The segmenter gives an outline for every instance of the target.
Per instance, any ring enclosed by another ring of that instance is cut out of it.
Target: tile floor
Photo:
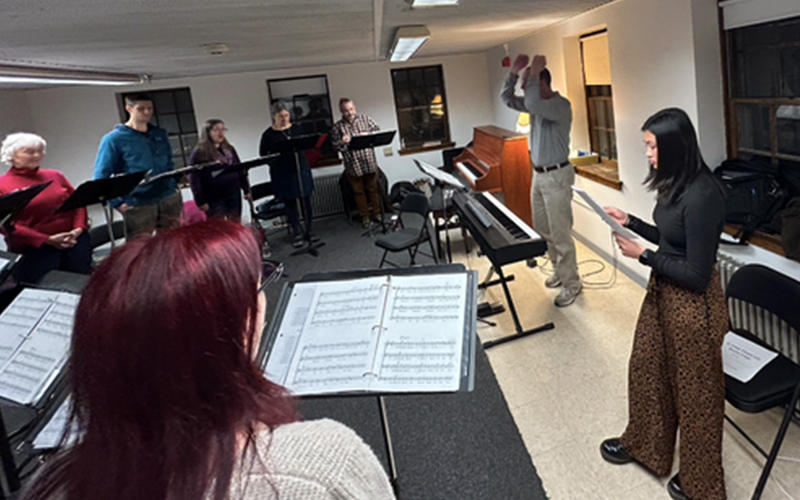
[[[488,349],[489,358],[512,413],[549,497],[555,500],[625,500],[668,499],[665,479],[658,479],[636,465],[614,466],[603,461],[599,453],[601,440],[621,434],[627,420],[627,362],[631,348],[634,326],[645,290],[620,272],[611,287],[587,286],[574,304],[566,308],[556,308],[552,303],[557,291],[543,286],[546,275],[542,267],[530,269],[523,262],[504,267],[505,274],[514,274],[516,279],[509,285],[524,329],[552,321],[556,329]],[[764,460],[726,423],[723,456],[729,500],[751,499]],[[800,463],[778,461],[762,498],[766,500],[800,499]],[[728,406],[726,411],[765,448],[770,446],[783,414],[776,410],[757,415],[743,414]],[[512,333],[515,329],[509,312],[490,318],[498,323],[495,328],[479,324],[479,335],[483,341]],[[462,245],[457,241],[453,244],[455,262],[461,262],[485,275],[489,267],[488,259],[464,254]],[[800,459],[800,426],[792,424],[780,454]],[[578,261],[600,259],[586,247],[578,244]],[[501,286],[486,291],[486,299],[505,302]],[[596,282],[607,281],[611,275],[611,266],[607,264],[604,272],[585,279]],[[581,275],[600,267],[599,263],[587,262],[580,265]],[[779,490],[778,481],[791,497]],[[461,237],[453,230],[451,237],[457,240]]]

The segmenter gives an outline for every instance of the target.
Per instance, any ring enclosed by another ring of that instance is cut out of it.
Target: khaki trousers
[[[129,206],[124,215],[126,230],[126,237],[130,239],[142,234],[146,234],[150,235],[156,230],[163,230],[180,226],[180,216],[182,212],[183,206],[182,198],[180,192],[176,192],[157,202],[147,205]]]
[[[555,272],[562,281],[562,285],[577,293],[581,288],[577,266],[575,245],[571,235],[573,220],[571,201],[573,196],[571,187],[575,179],[574,167],[570,165],[559,169],[544,173],[534,172],[531,193],[531,203],[533,211],[533,218],[534,230],[547,242],[548,254],[553,265]]]

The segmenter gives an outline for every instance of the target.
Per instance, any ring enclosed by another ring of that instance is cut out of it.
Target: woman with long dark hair
[[[727,308],[715,263],[719,238],[724,224],[724,194],[701,156],[694,127],[685,112],[674,107],[658,112],[647,120],[642,128],[650,170],[644,184],[658,195],[652,225],[611,206],[605,210],[618,222],[659,247],[655,252],[634,241],[615,236],[624,257],[637,258],[643,264],[653,268],[636,328],[629,368],[629,418],[627,428],[621,437],[605,440],[601,446],[602,457],[611,463],[622,464],[635,461],[659,476],[666,476],[671,472],[677,431],[680,427],[680,470],[668,483],[668,491],[673,499],[722,500],[726,498],[721,454],[724,411],[724,376],[722,368],[721,347],[728,325]]]
[[[285,389],[267,380],[253,360],[258,348],[266,304],[262,291],[260,250],[250,229],[229,221],[214,219],[158,234],[155,238],[132,241],[111,254],[91,277],[76,311],[69,378],[73,396],[72,421],[76,427],[77,442],[50,460],[24,499],[29,500],[82,500],[317,499],[351,498],[366,499],[394,499],[387,477],[370,448],[349,428],[329,420],[297,422],[294,406]]]
[[[189,178],[194,200],[199,208],[209,217],[221,217],[239,221],[241,217],[242,206],[241,193],[244,193],[245,199],[249,198],[249,185],[247,179],[247,175],[244,171],[223,173],[215,176],[213,171],[208,170],[198,173],[190,174]],[[231,165],[241,163],[236,150],[227,140],[225,135],[227,130],[223,121],[218,119],[209,119],[203,125],[198,143],[192,152],[188,161],[189,165],[196,165],[214,162],[219,162],[223,165]]]

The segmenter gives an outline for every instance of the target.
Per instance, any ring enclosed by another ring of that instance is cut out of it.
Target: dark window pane
[[[778,22],[779,39],[781,43],[785,43],[800,42],[800,18],[796,18],[791,20]]]
[[[608,140],[608,136],[607,132],[600,131],[598,132],[599,144],[598,146],[600,155],[605,158],[608,158],[610,154],[610,149]]]
[[[601,100],[594,101],[595,119],[595,126],[606,127],[607,121],[605,102]]]
[[[615,121],[613,109],[613,102],[612,100],[608,100],[607,102],[606,100],[606,108],[608,116],[608,127],[614,130],[615,126]]]
[[[180,134],[177,115],[173,114],[163,114],[159,113],[158,118],[160,127],[166,130],[169,135],[176,134]]]
[[[396,91],[397,101],[398,106],[402,108],[409,107],[413,105],[412,96],[410,91],[405,89]]]
[[[196,132],[197,130],[194,113],[180,113],[179,118],[180,128],[182,133],[192,132]]]
[[[152,95],[154,102],[155,111],[157,114],[172,113],[176,112],[175,104],[172,95],[172,91],[166,91],[164,92],[157,92]]]
[[[426,93],[424,88],[416,88],[412,90],[412,106],[423,106],[429,104],[426,97]]]
[[[183,145],[183,149],[184,155],[188,158],[194,148],[198,142],[198,138],[197,134],[188,134],[181,137]]]
[[[413,88],[423,88],[424,86],[423,69],[414,69],[409,71],[409,76],[410,86]]]
[[[782,96],[791,98],[800,96],[800,47],[792,47],[781,50],[781,88]]]
[[[169,138],[172,154],[174,156],[178,156],[182,155],[182,146],[180,140],[180,136],[174,136]]]
[[[779,36],[779,31],[774,29],[773,25],[771,24],[764,24],[743,28],[739,30],[739,35],[738,40],[740,48],[756,47],[761,46],[778,44]]]
[[[780,106],[777,111],[777,131],[778,153],[794,155],[800,156],[800,106]]]
[[[436,85],[441,79],[439,69],[440,68],[434,67],[432,68],[426,68],[424,71],[424,78],[426,86]]]
[[[193,108],[190,90],[188,89],[182,89],[174,92],[175,100],[178,112],[193,112]]]
[[[173,156],[173,160],[175,165],[175,168],[181,168],[185,166],[184,156],[177,155],[179,156]]]
[[[778,161],[779,171],[779,177],[782,185],[786,187],[789,193],[790,197],[800,196],[800,161],[794,161],[782,159]]]
[[[742,65],[738,70],[742,72],[744,76],[744,97],[773,97],[777,96],[777,89],[776,85],[779,80],[780,63],[777,51],[768,49],[749,51],[742,54]]]
[[[769,109],[765,106],[746,104],[739,104],[737,108],[739,131],[739,148],[767,152],[771,151],[770,142],[770,134]]]
[[[609,131],[610,143],[611,150],[610,153],[609,158],[615,160],[618,158],[617,155],[616,136],[614,131],[610,132]]]

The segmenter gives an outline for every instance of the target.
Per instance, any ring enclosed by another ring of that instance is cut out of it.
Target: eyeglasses
[[[262,261],[262,273],[261,282],[257,293],[261,293],[263,291],[271,284],[279,280],[284,271],[284,263],[277,263],[269,261]]]
[[[211,131],[216,132],[227,132],[228,130],[229,129],[224,127],[220,128],[216,127],[214,128],[212,128]]]

